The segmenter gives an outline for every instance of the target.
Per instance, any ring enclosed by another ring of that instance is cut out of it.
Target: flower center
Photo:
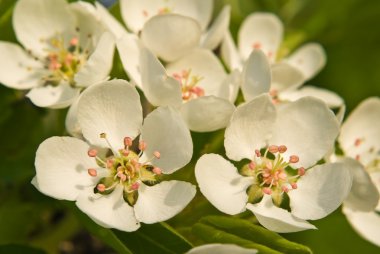
[[[199,81],[200,81],[204,78],[194,75],[191,74],[191,69],[187,69],[189,70],[183,70],[182,72],[178,73],[174,73],[172,76],[180,83],[182,90],[182,97],[183,101],[189,101],[189,100],[203,96],[205,95],[204,89],[199,86]]]
[[[283,145],[278,146],[274,145],[271,145],[266,148],[263,155],[259,150],[255,150],[255,155],[252,161],[241,168],[241,175],[253,177],[253,183],[248,190],[249,202],[254,203],[258,202],[264,194],[271,195],[274,202],[277,206],[280,206],[283,200],[283,194],[295,189],[297,189],[297,182],[305,173],[305,168],[301,167],[297,169],[292,168],[292,164],[297,163],[300,158],[296,155],[292,155],[286,160],[282,154],[286,152],[287,147]]]
[[[136,203],[138,196],[138,190],[141,183],[149,185],[153,185],[157,183],[158,179],[157,179],[162,173],[161,169],[153,165],[152,162],[153,158],[159,159],[161,155],[158,151],[155,151],[152,158],[147,161],[142,162],[141,157],[148,146],[144,141],[140,141],[138,145],[138,153],[132,150],[132,139],[129,137],[124,137],[124,149],[119,149],[116,154],[101,157],[96,149],[90,149],[88,152],[88,156],[95,158],[98,165],[108,171],[108,176],[101,178],[94,189],[94,193],[105,195],[112,193],[116,186],[120,185],[123,186],[123,199],[132,206]],[[88,169],[88,174],[93,177],[97,176],[98,172],[95,168]],[[107,140],[105,132],[99,136]]]
[[[46,70],[48,70],[48,74],[43,78],[44,85],[51,85],[55,86],[59,85],[61,81],[65,81],[69,84],[74,87],[75,86],[75,82],[74,78],[76,74],[87,60],[89,56],[89,45],[80,45],[80,42],[77,36],[71,38],[67,46],[63,38],[54,38],[48,41],[49,47],[46,51],[47,51],[47,56],[41,60],[44,64]],[[87,36],[91,39],[91,34]],[[90,43],[90,39],[89,39],[87,44]]]
[[[365,138],[356,138],[353,145],[350,149],[351,149],[356,152],[355,159],[360,162],[366,166],[366,169],[369,173],[374,172],[379,172],[380,170],[380,149],[376,149],[376,148],[367,144]]]

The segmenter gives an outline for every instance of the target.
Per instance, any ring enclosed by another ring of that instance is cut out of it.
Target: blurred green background
[[[0,245],[9,244],[26,244],[43,249],[50,253],[55,253],[59,250],[64,253],[113,253],[111,249],[104,246],[99,239],[88,233],[88,222],[70,202],[62,202],[47,197],[38,192],[30,183],[34,173],[34,156],[39,143],[50,136],[65,135],[64,124],[65,110],[48,110],[35,107],[24,97],[24,93],[0,86]],[[313,41],[321,43],[326,50],[328,58],[327,65],[320,74],[308,83],[335,91],[344,98],[349,112],[362,100],[370,96],[380,96],[380,1],[344,0],[336,2],[325,0],[216,0],[215,14],[225,4],[230,4],[232,8],[232,16],[231,25],[232,33],[236,35],[238,27],[246,15],[256,11],[269,11],[277,14],[285,24],[285,45],[292,49],[306,42]],[[351,228],[339,210],[326,218],[315,223],[319,230],[283,235],[288,239],[308,245],[316,253],[380,253],[380,249],[360,238]],[[0,40],[16,41],[12,28],[11,20],[13,0],[0,0]],[[38,250],[29,250],[0,246],[0,253],[39,253]],[[120,64],[113,73],[115,77],[126,77],[120,71]]]

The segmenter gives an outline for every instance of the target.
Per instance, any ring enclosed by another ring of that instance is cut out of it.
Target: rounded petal
[[[285,91],[279,94],[279,96],[280,100],[287,101],[295,101],[301,98],[309,96],[317,98],[323,101],[331,108],[336,108],[340,107],[345,104],[344,103],[343,99],[337,94],[336,93],[326,89],[312,86],[305,86],[297,90]]]
[[[238,33],[238,40],[239,50],[241,55],[243,59],[247,59],[251,52],[253,48],[260,48],[268,57],[272,61],[274,61],[279,47],[282,41],[283,37],[283,25],[280,19],[276,16],[272,14],[268,13],[257,13],[257,12],[246,17],[241,26]]]
[[[102,226],[108,228],[113,228],[124,231],[130,232],[135,231],[140,227],[140,223],[138,221],[135,217],[134,211],[132,207],[127,204],[124,200],[122,195],[123,189],[121,186],[117,186],[113,192],[107,195],[95,194],[94,195],[93,188],[89,188],[78,197],[76,204],[79,209],[86,214],[97,223]]]
[[[272,78],[271,89],[280,92],[291,90],[301,86],[305,79],[303,75],[300,71],[288,64],[284,62],[280,63],[279,63],[272,65]]]
[[[192,157],[193,147],[191,136],[189,131],[179,112],[173,108],[167,107],[160,107],[152,112],[145,118],[141,133],[141,139],[147,143],[147,148],[143,154],[148,158],[153,158],[152,164],[160,168],[164,174],[170,174],[186,165]],[[153,154],[156,151],[160,152],[161,155],[159,159],[154,158]]]
[[[219,45],[227,31],[228,31],[229,27],[231,8],[229,5],[225,5],[219,14],[216,18],[211,26],[208,30],[202,37],[201,46],[205,48],[213,50],[214,49]]]
[[[167,65],[166,68],[169,75],[173,75],[175,73],[182,73],[182,71],[190,71],[190,78],[193,76],[201,79],[196,85],[204,89],[205,95],[214,95],[220,97],[221,94],[226,94],[229,87],[223,87],[222,84],[227,76],[223,66],[219,60],[210,50],[198,48],[193,50],[178,60]]]
[[[203,31],[206,28],[212,16],[213,4],[212,0],[164,0],[121,0],[120,2],[121,12],[123,19],[126,24],[134,33],[138,33],[143,27],[146,21],[155,16],[162,13],[174,13],[193,18],[198,22]]]
[[[353,177],[352,188],[348,196],[344,202],[344,206],[354,211],[370,212],[374,210],[379,202],[379,193],[370,176],[365,170],[362,164],[357,161],[353,159],[348,158],[345,161],[350,164],[349,168]]]
[[[164,67],[156,57],[147,49],[143,48],[141,51],[140,59],[141,71],[141,79],[142,89],[145,95],[150,103],[155,106],[168,106],[179,107],[182,103],[182,99],[181,86],[179,82],[173,78],[167,75]]]
[[[234,70],[236,69],[241,70],[242,68],[242,64],[240,56],[236,47],[235,42],[234,42],[231,34],[228,30],[225,34],[222,42],[220,51],[222,59],[229,69],[230,70]]]
[[[48,0],[36,0],[32,1],[28,0],[18,0],[13,13],[13,24],[17,39],[26,49],[30,50],[37,55],[45,55],[44,51],[46,44],[40,42],[48,40],[68,30],[74,31],[75,25],[75,16],[70,12],[69,6],[65,0],[58,0],[54,1]]]
[[[207,245],[203,245],[193,248],[185,254],[208,254],[212,253],[223,254],[232,254],[230,253],[239,254],[256,254],[258,250],[245,248],[232,244],[205,244]]]
[[[8,87],[16,89],[29,89],[38,86],[41,81],[43,74],[40,70],[43,68],[42,64],[28,55],[21,47],[16,44],[2,41],[0,41],[0,50],[1,54],[0,63],[0,83],[1,83]]]
[[[244,177],[240,175],[234,165],[219,155],[215,154],[205,154],[197,162],[195,168],[195,175],[201,192],[216,208],[225,213],[233,215],[243,212],[246,208],[245,207],[248,200],[248,196],[245,190],[253,183],[253,179],[249,177]]]
[[[125,70],[131,80],[135,82],[140,89],[141,87],[141,75],[140,64],[141,44],[138,37],[133,34],[125,33],[122,37],[118,39],[116,44],[124,70]]]
[[[73,88],[66,83],[62,83],[57,86],[53,86],[49,85],[47,86],[35,87],[25,95],[32,101],[32,103],[39,107],[44,107],[56,109],[68,107],[72,103],[78,98],[80,91],[78,88]]]
[[[289,192],[290,205],[292,214],[298,218],[315,220],[323,218],[338,208],[349,194],[352,184],[352,176],[350,168],[352,166],[349,161],[348,163],[343,162],[329,163],[316,166],[306,171],[306,174],[297,181],[297,189]]]
[[[88,157],[87,153],[90,148],[88,144],[81,140],[70,137],[51,137],[40,144],[37,150],[35,160],[37,188],[46,195],[59,199],[72,200],[70,201],[76,200],[77,196],[82,192],[84,187],[95,185],[96,177],[89,176],[88,171],[89,168],[98,168],[95,159]]]
[[[83,138],[82,133],[78,120],[78,104],[80,96],[79,96],[70,106],[66,116],[65,122],[65,126],[66,130],[71,136],[76,137],[81,139]]]
[[[252,159],[256,149],[261,149],[267,145],[266,141],[270,138],[276,117],[276,111],[274,105],[273,105],[269,96],[264,94],[257,97],[248,103],[238,106],[232,116],[229,126],[226,128],[224,144],[226,150],[226,154],[231,160],[239,161],[245,158]]]
[[[358,234],[368,241],[380,247],[380,235],[379,231],[380,227],[380,215],[374,212],[361,212],[353,211],[347,207],[343,207],[343,213],[345,214],[348,221]]]
[[[300,162],[291,164],[294,167],[303,167],[307,168],[316,164],[316,162],[325,156],[334,145],[335,140],[339,132],[339,123],[334,114],[327,106],[324,102],[318,99],[310,97],[305,97],[294,102],[282,105],[278,109],[278,116],[275,125],[272,138],[269,143],[275,145],[283,145],[287,146],[287,151],[283,155],[285,159],[292,155],[297,155]]]
[[[213,96],[202,96],[183,104],[181,108],[181,113],[189,129],[193,131],[201,132],[205,132],[214,131],[219,129],[224,128],[228,125],[230,118],[236,107],[228,100],[220,98]]]
[[[310,79],[316,75],[326,64],[326,55],[321,45],[316,43],[309,43],[304,45],[298,49],[287,58],[286,61],[302,72],[306,80]]]
[[[245,63],[243,68],[242,77],[242,91],[245,101],[249,101],[261,94],[269,92],[271,84],[271,69],[267,58],[261,50],[253,50],[249,57]]]
[[[254,213],[259,223],[269,230],[280,233],[286,233],[297,232],[310,229],[316,229],[316,227],[304,220],[297,218],[290,213],[286,210],[281,208],[276,207],[273,203],[270,195],[264,195],[263,199],[259,203],[255,204],[248,204],[246,208]]]
[[[159,15],[152,17],[149,21],[145,23],[144,27],[141,32],[141,39],[144,45],[152,51],[156,55],[166,61],[173,61],[188,53],[199,44],[201,33],[200,25],[192,18],[174,14],[165,14],[163,15]],[[179,36],[185,31],[187,33],[183,36]]]
[[[92,86],[83,92],[78,103],[78,120],[80,128],[82,129],[83,135],[91,144],[103,147],[109,147],[105,139],[100,137],[100,133],[105,133],[112,149],[117,150],[124,147],[123,141],[125,136],[134,139],[139,133],[142,122],[142,110],[139,96],[135,88],[127,82],[123,80],[112,80]]]
[[[236,101],[241,83],[241,74],[239,70],[234,70],[234,71],[230,73],[224,81],[222,85],[228,87],[228,90],[226,89],[227,94],[220,94],[220,97],[228,99],[229,101],[233,103]]]
[[[75,81],[77,84],[77,86],[85,86],[85,87],[104,81],[108,76],[111,70],[113,62],[115,43],[113,36],[110,33],[106,32],[101,37],[93,53],[89,57],[89,58],[82,68],[76,73],[75,77]]]
[[[138,191],[138,198],[134,207],[136,218],[140,221],[149,224],[155,223],[167,220],[171,218],[183,210],[194,197],[196,193],[196,186],[186,182],[172,180],[174,181],[164,181],[151,187],[144,184],[141,184]]]
[[[377,97],[371,97],[360,103],[351,113],[344,123],[343,123],[339,139],[340,144],[346,156],[354,158],[359,155],[360,162],[367,166],[378,157],[378,155],[380,148],[380,99]]]

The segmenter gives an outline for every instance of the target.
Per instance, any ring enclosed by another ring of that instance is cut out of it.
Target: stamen
[[[260,42],[255,42],[252,44],[252,48],[255,49],[260,49],[262,46]]]
[[[354,143],[354,144],[357,148],[362,142],[362,139],[358,138],[357,138]]]
[[[280,145],[278,148],[279,152],[281,153],[285,153],[287,151],[287,147],[284,145]]]
[[[70,41],[70,45],[73,46],[77,46],[79,42],[79,39],[77,37],[73,37]]]
[[[128,147],[132,146],[133,141],[132,138],[128,137],[125,137],[124,140],[124,144],[127,148]]]
[[[299,157],[296,155],[291,155],[289,158],[289,162],[291,163],[295,163],[299,162]]]
[[[131,187],[132,190],[138,190],[140,186],[140,183],[136,182],[132,184]]]
[[[91,157],[96,157],[98,153],[99,152],[95,149],[92,149],[88,150],[88,156]]]
[[[297,184],[294,182],[290,184],[292,188],[293,189],[297,189],[298,185],[297,187]]]
[[[272,190],[269,188],[266,187],[262,189],[262,191],[264,194],[271,195],[272,194]]]
[[[256,148],[255,153],[257,157],[261,157],[261,154],[259,150],[257,149]]]
[[[99,192],[104,192],[106,190],[106,186],[103,184],[98,184],[97,187],[96,187]]]
[[[272,145],[268,147],[268,151],[272,153],[273,154],[277,153],[279,151],[279,147],[275,145]]]
[[[112,168],[114,164],[114,160],[110,159],[107,159],[106,162],[106,166],[109,170],[110,169]]]
[[[147,146],[146,142],[145,142],[141,140],[139,143],[139,147],[138,145],[140,151],[145,151],[147,147]]]
[[[153,173],[157,175],[161,175],[162,174],[162,170],[160,168],[156,167],[154,167],[152,171]]]
[[[160,152],[156,151],[153,152],[154,157],[157,157],[155,158],[160,159],[160,155],[161,157]]]
[[[93,177],[96,177],[97,175],[97,170],[93,168],[89,168],[88,170],[88,174]]]
[[[282,186],[282,191],[286,193],[290,192],[289,191],[289,188],[285,186]]]
[[[305,173],[305,168],[304,167],[300,167],[298,170],[298,174],[299,176],[303,176]]]
[[[252,161],[248,164],[248,167],[252,170],[254,170],[256,167],[256,163]]]

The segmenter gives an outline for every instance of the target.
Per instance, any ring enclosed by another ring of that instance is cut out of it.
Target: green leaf
[[[276,233],[268,230],[260,226],[254,224],[246,220],[236,218],[220,216],[209,216],[200,220],[200,222],[214,227],[221,230],[226,231],[237,236],[269,247],[283,253],[299,254],[304,253],[312,253],[308,247],[288,240]]]
[[[139,229],[135,232],[129,233],[118,231],[114,231],[121,241],[123,241],[135,254],[144,253],[167,254],[172,254],[183,253],[187,251],[193,247],[191,243],[189,242],[182,236],[171,227],[165,223],[156,223],[158,224],[144,225]]]
[[[44,254],[46,253],[42,250],[34,248],[24,245],[8,244],[10,245],[0,245],[0,254],[40,254]]]
[[[230,233],[223,231],[211,226],[200,223],[196,223],[192,228],[192,232],[199,237],[204,241],[208,243],[224,243],[235,244],[247,248],[255,249],[259,251],[259,253],[264,254],[280,254],[281,252],[272,249],[268,247],[251,241],[240,237]]]

